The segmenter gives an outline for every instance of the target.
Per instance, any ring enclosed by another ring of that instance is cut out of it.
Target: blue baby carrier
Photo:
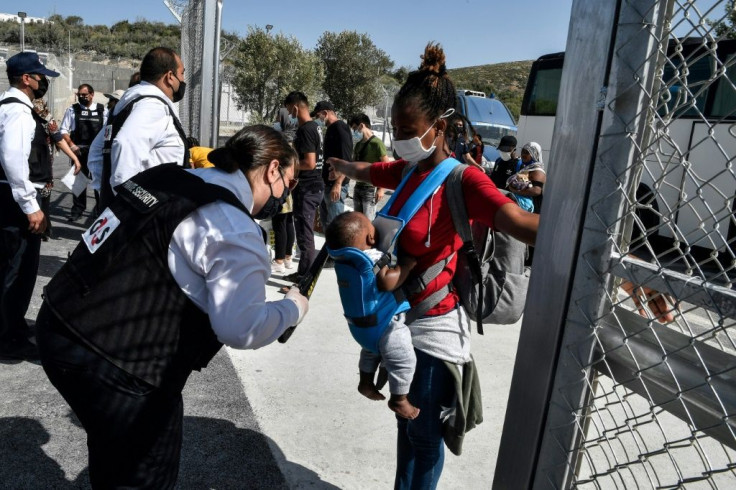
[[[346,247],[335,250],[327,249],[334,261],[341,301],[351,334],[361,346],[378,354],[378,343],[393,317],[410,309],[407,297],[419,291],[430,281],[440,273],[451,257],[433,266],[417,280],[413,281],[414,287],[403,287],[393,291],[380,291],[377,286],[376,275],[383,266],[395,263],[395,252],[399,234],[418,210],[437,190],[446,179],[454,167],[460,164],[455,158],[447,158],[430,173],[411,195],[395,217],[388,214],[395,200],[416,168],[406,173],[390,199],[377,215],[373,223],[378,231],[378,239],[377,248],[385,254],[374,265],[364,252],[354,247]],[[431,308],[440,299],[433,296],[422,302]],[[414,307],[412,320],[422,315],[421,309]],[[438,291],[444,295],[447,291]]]

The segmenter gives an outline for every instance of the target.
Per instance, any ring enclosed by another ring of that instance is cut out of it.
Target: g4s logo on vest
[[[104,212],[97,218],[90,228],[86,230],[82,236],[82,238],[88,249],[91,254],[95,253],[105,241],[115,230],[120,224],[119,220],[109,208],[106,208]]]

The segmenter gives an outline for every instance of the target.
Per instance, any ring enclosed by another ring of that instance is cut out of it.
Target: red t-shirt
[[[407,224],[399,237],[399,247],[402,252],[416,258],[417,264],[413,270],[410,279],[425,271],[434,264],[462,248],[462,240],[455,230],[449,209],[443,183],[433,198],[428,199]],[[471,221],[477,220],[493,228],[495,215],[500,207],[513,201],[501,194],[487,175],[478,167],[469,167],[463,174],[462,185],[467,211]],[[396,189],[402,179],[402,172],[407,163],[404,159],[395,161],[374,163],[370,168],[371,183],[377,187]],[[424,291],[410,298],[410,304],[415,305],[438,290],[450,283],[456,269],[457,255],[456,254],[436,279],[432,281]],[[395,215],[411,194],[430,173],[431,169],[424,172],[414,171],[394,203],[389,213]],[[454,309],[458,302],[457,294],[453,291],[437,305],[428,311],[428,315],[438,315],[446,313]],[[427,248],[428,234],[430,238]]]

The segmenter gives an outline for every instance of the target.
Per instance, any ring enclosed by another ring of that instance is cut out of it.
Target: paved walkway
[[[222,350],[207,369],[192,376],[184,394],[185,406],[184,442],[179,481],[179,489],[304,488],[386,489],[392,487],[395,452],[395,418],[384,403],[367,400],[357,393],[359,347],[351,338],[342,317],[334,271],[325,269],[312,297],[311,311],[287,344],[273,344],[257,351]],[[16,489],[65,488],[88,488],[85,435],[62,398],[48,382],[40,365],[24,362],[0,361],[0,487]],[[480,372],[486,421],[467,435],[463,455],[457,458],[448,452],[440,488],[489,489],[494,468],[519,332],[518,325],[487,328],[485,337],[475,336],[473,350]],[[57,239],[42,244],[42,259],[34,301],[26,317],[34,319],[40,305],[40,290],[73,250],[84,227],[91,222],[71,224],[65,220],[72,200],[59,182],[53,194],[53,222]],[[277,287],[285,283],[275,277],[268,284],[268,298],[280,298]],[[64,158],[57,159],[57,178],[66,172]]]

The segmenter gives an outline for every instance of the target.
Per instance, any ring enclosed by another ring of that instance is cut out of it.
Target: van
[[[502,137],[508,135],[516,136],[517,132],[516,124],[511,113],[503,102],[495,98],[493,94],[488,98],[484,92],[468,90],[457,90],[456,110],[470,121],[474,129],[480,136],[484,144],[484,157],[490,162],[494,162],[499,156],[497,147]]]

